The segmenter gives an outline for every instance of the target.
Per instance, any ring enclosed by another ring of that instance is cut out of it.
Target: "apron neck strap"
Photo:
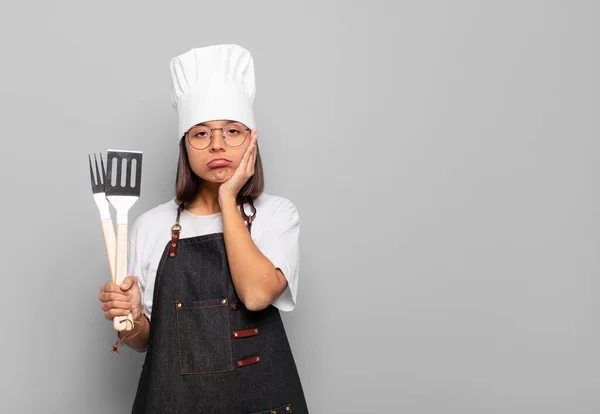
[[[248,231],[251,232],[251,226],[254,219],[256,215],[256,209],[254,205],[252,196],[249,195],[244,197],[244,198],[249,204],[251,208],[252,215],[250,216],[247,215],[244,210],[244,201],[242,201],[242,203],[240,207],[240,213],[246,224]]]

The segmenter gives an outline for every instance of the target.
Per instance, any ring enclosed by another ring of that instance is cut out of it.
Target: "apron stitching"
[[[231,333],[231,310],[229,309],[229,305],[227,305],[228,323],[229,323],[228,334],[227,332],[229,346],[230,350],[230,370],[233,370],[233,358],[232,341],[230,333]]]
[[[180,342],[180,338],[179,313],[177,309],[175,311],[176,319],[177,335],[178,355],[180,371],[180,375],[199,374],[207,374],[214,373],[229,372],[233,371],[233,361],[232,342],[229,336],[229,332],[231,331],[231,313],[228,309],[227,315],[228,315],[228,328],[227,339],[229,340],[230,356],[230,368],[223,370],[209,371],[195,372],[183,372],[181,353]],[[225,306],[229,308],[229,305],[211,305],[209,306],[199,306],[195,307],[191,306],[186,306],[185,309],[199,309],[221,307]]]
[[[184,309],[202,309],[207,308],[224,307],[229,307],[226,305],[208,305],[204,306],[184,306]]]
[[[209,374],[218,373],[231,372],[234,370],[232,369],[226,369],[228,370],[213,371],[195,372],[181,372],[181,375],[194,375]]]
[[[181,356],[180,339],[180,335],[179,316],[177,310],[175,312],[176,318],[177,338],[178,354],[179,358],[180,374],[183,374],[182,360]]]

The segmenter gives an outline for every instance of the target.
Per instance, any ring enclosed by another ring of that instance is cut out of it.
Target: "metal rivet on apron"
[[[277,414],[275,410],[271,410],[270,413],[271,414]]]
[[[254,333],[258,333],[258,329],[256,327],[254,331],[256,332]]]
[[[174,247],[176,246],[176,243],[172,243],[171,246]]]
[[[238,361],[237,364],[238,366],[242,366],[243,362],[242,361]]]
[[[170,253],[170,256],[173,257],[176,255],[174,253]]]
[[[238,335],[238,333],[236,332],[234,332],[234,337],[237,337]]]
[[[222,302],[224,304],[228,303],[227,302],[227,299],[222,299],[221,303]]]
[[[177,303],[177,307],[180,308],[181,308],[182,304],[181,303]]]
[[[286,406],[286,411],[290,411],[290,406],[288,406],[290,405]]]

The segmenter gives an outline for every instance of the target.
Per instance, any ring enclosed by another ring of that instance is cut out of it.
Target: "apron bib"
[[[248,311],[239,300],[232,281],[222,232],[179,239],[181,204],[178,209],[176,222],[172,228],[172,239],[165,247],[157,271],[153,296],[153,307],[149,341],[132,409],[133,414],[151,414],[178,413],[237,414],[308,413],[302,386],[278,308],[271,305],[260,311]],[[250,232],[253,216],[247,217],[241,204],[241,211]],[[253,212],[257,211],[249,198]]]

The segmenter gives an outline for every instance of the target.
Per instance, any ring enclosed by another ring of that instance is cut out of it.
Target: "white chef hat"
[[[249,128],[255,128],[254,114],[252,106],[255,94],[255,78],[253,60],[249,51],[242,47],[234,44],[224,44],[193,49],[171,60],[170,67],[172,78],[172,101],[178,113],[178,139],[182,137],[193,125],[210,120],[229,119],[241,122]]]

